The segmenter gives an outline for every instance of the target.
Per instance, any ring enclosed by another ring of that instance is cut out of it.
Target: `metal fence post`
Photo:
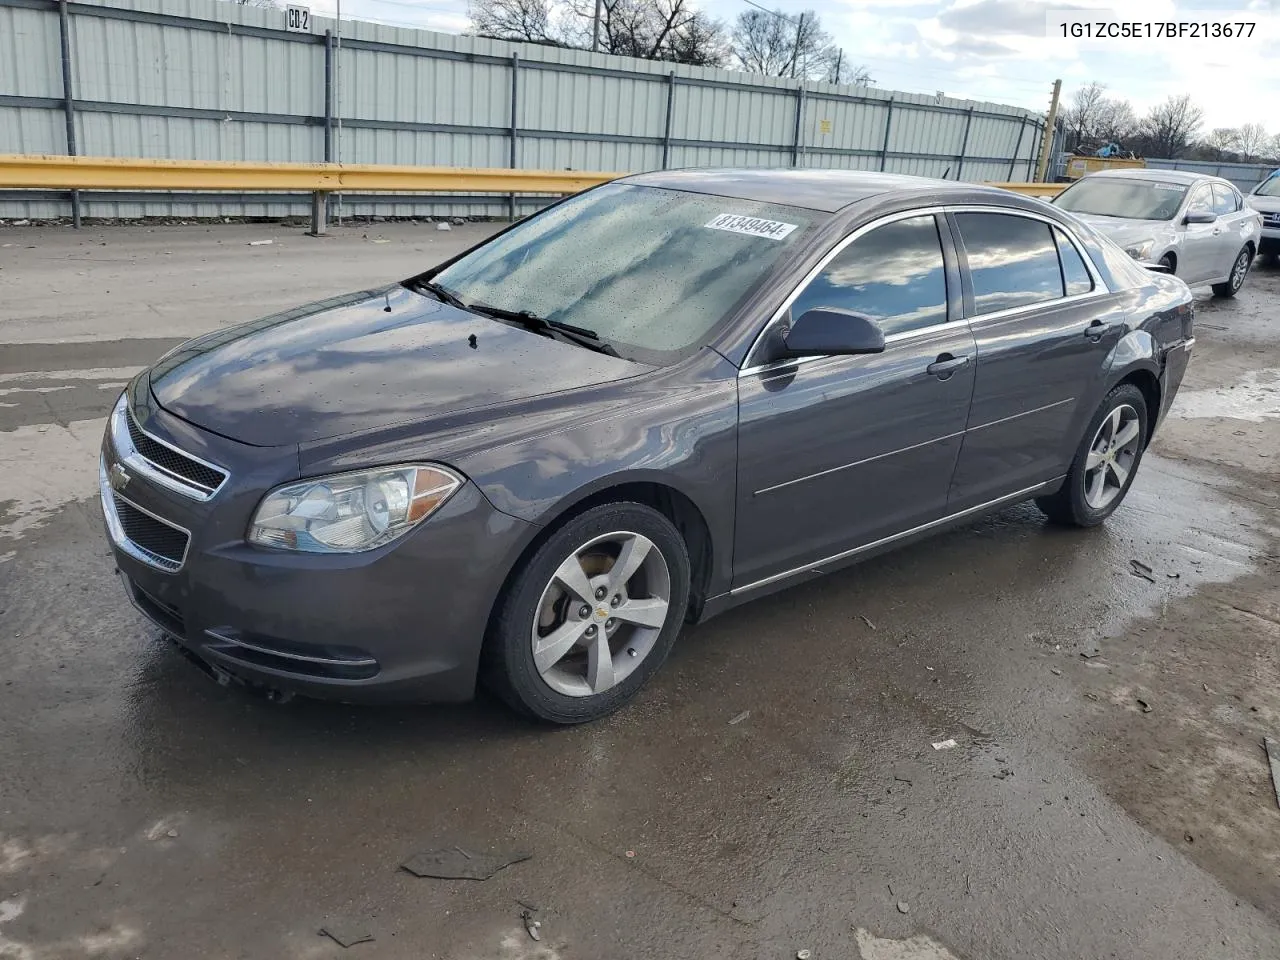
[[[794,134],[792,149],[792,166],[797,167],[801,150],[802,132],[802,123],[805,101],[805,89],[802,80],[797,90],[797,97]]]
[[[519,53],[513,53],[511,57],[510,125],[509,164],[510,169],[517,169],[518,123]],[[510,220],[514,222],[516,218],[516,196],[513,192],[508,199]]]
[[[662,169],[668,169],[673,120],[673,112],[676,83],[676,76],[674,71],[668,73],[667,99],[662,154]]]
[[[70,26],[67,0],[59,0],[59,23],[64,116],[65,120],[67,153],[71,156],[77,155],[77,147],[70,44]],[[81,225],[80,191],[73,189],[71,193],[71,203],[73,227],[78,230]]]
[[[880,171],[885,171],[887,163],[889,142],[891,134],[894,104],[894,98],[890,97],[887,103],[887,111],[885,127],[882,148],[880,155]]]
[[[321,191],[314,191],[312,195],[312,227],[309,235],[316,237],[322,237],[326,235],[327,219],[327,209],[329,193]]]
[[[970,135],[974,109],[971,105],[968,109],[966,119],[960,152],[958,159],[956,179],[961,181],[966,152]]]
[[[1009,163],[1009,171],[1006,180],[1012,183],[1016,164],[1021,150],[1021,146],[1026,126],[1026,117],[1023,116],[1020,123],[1019,132],[1015,149]]]
[[[323,157],[324,163],[332,162],[333,134],[333,67],[334,41],[332,31],[326,29],[324,43],[324,124]]]

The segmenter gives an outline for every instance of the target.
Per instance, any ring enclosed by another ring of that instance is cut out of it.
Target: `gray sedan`
[[[478,678],[517,708],[545,721],[570,724],[603,716],[630,699],[661,665],[684,624],[1028,498],[1056,522],[1091,527],[1117,510],[1180,383],[1192,348],[1192,299],[1182,281],[1145,270],[1082,222],[1040,202],[990,188],[906,177],[831,171],[653,172],[577,194],[411,280],[310,305],[193,340],[131,381],[112,413],[100,457],[101,498],[109,537],[130,599],[196,662],[220,679],[344,700],[470,698]]]
[[[1217,297],[1233,297],[1240,290],[1260,247],[1262,218],[1246,204],[1238,190],[1227,180],[1182,171],[1149,169],[1102,171],[1083,178],[1053,199],[1055,206],[1072,212],[1114,241],[1136,260],[1182,279],[1189,285],[1210,285]]]

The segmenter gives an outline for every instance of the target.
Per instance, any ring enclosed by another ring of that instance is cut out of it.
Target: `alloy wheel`
[[[1101,510],[1110,505],[1123,491],[1137,459],[1141,437],[1141,426],[1137,410],[1127,403],[1114,408],[1101,423],[1086,455],[1084,478],[1086,503],[1095,510]]]
[[[1238,256],[1233,267],[1230,279],[1232,290],[1238,290],[1243,283],[1249,266],[1249,256],[1247,250],[1242,250]]]
[[[671,574],[661,550],[648,538],[636,532],[620,531],[602,535],[580,546],[558,566],[543,591],[530,634],[534,663],[541,678],[552,690],[570,697],[591,697],[612,689],[632,674],[653,649],[667,619],[671,594]]]

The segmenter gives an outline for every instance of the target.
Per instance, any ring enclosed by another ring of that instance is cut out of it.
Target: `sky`
[[[1106,85],[1108,95],[1130,100],[1139,115],[1171,94],[1190,93],[1205,113],[1204,130],[1259,122],[1272,132],[1280,132],[1280,24],[1280,0],[942,0],[760,0],[765,5],[791,15],[812,8],[852,62],[867,66],[876,84],[885,89],[990,101],[1046,111],[1054,79],[1062,79],[1064,104],[1073,92],[1094,79]],[[1088,9],[1083,19],[1144,22],[1170,19],[1253,19],[1258,23],[1252,39],[1084,41],[1047,36],[1048,12],[1062,8]],[[343,16],[457,33],[468,29],[467,0],[343,0]],[[730,22],[748,7],[743,0],[691,0],[713,16]],[[319,15],[333,15],[337,0],[298,0]]]

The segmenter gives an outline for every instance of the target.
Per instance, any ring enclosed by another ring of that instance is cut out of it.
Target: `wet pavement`
[[[688,632],[634,706],[589,728],[550,730],[526,725],[486,698],[462,707],[369,709],[296,701],[283,707],[207,681],[129,608],[106,548],[95,498],[95,454],[106,412],[126,377],[183,337],[299,302],[408,274],[479,237],[485,228],[371,223],[319,242],[283,225],[0,230],[0,959],[141,958],[788,958],[808,949],[815,960],[1031,960],[1035,958],[1263,958],[1280,956],[1280,815],[1260,742],[1280,735],[1280,268],[1259,267],[1236,302],[1199,301],[1197,350],[1182,394],[1122,510],[1101,530],[1063,532],[1028,505],[743,607]],[[532,853],[487,881],[418,879],[397,868],[413,852],[455,847]],[[347,950],[316,931],[341,916],[376,938]],[[541,942],[528,937],[518,900],[537,905]]]

